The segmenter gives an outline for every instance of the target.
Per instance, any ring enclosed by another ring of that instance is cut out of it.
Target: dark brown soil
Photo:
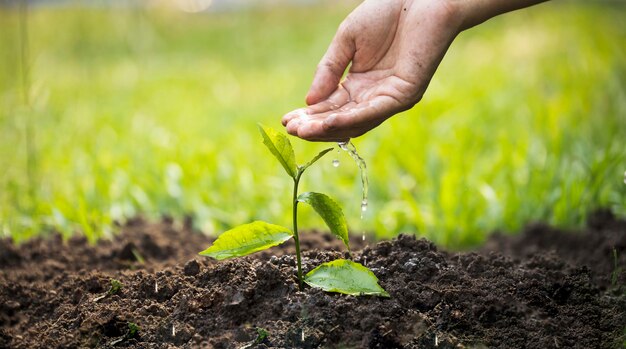
[[[297,288],[292,245],[240,259],[218,262],[198,256],[198,252],[209,245],[210,239],[183,227],[176,229],[168,219],[156,225],[137,220],[128,223],[113,241],[102,241],[94,247],[78,236],[64,243],[58,236],[46,239],[35,239],[17,247],[5,240],[0,242],[0,348],[76,348],[80,347],[201,348],[465,348],[617,348],[623,346],[626,323],[626,221],[616,219],[608,213],[602,212],[590,218],[586,231],[566,232],[535,224],[516,236],[495,235],[481,251],[465,253],[441,252],[429,241],[404,235],[368,246],[359,239],[352,243],[359,249],[354,258],[372,269],[392,298],[356,297],[325,293],[309,287],[300,293]],[[303,235],[304,262],[306,271],[321,263],[346,256],[334,238],[312,231]],[[111,279],[118,279],[122,285],[121,291],[110,294]],[[138,333],[129,330],[129,323],[139,325]],[[261,340],[260,329],[267,331],[267,337]]]

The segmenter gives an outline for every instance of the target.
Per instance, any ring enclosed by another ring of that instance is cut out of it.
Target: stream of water
[[[356,163],[359,168],[362,186],[361,214],[361,220],[368,207],[368,186],[367,167],[366,163],[362,157],[358,153],[356,147],[349,141],[344,142],[339,142],[338,145],[341,149],[347,152]],[[333,162],[333,166],[337,167],[339,164],[339,160],[335,159]]]

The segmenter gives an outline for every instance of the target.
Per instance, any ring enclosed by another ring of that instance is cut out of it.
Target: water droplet
[[[626,184],[626,170],[624,173],[624,184]]]
[[[365,241],[365,232],[363,232],[362,235],[362,241]]]
[[[301,331],[301,341],[304,342],[305,340],[305,336],[303,328]]]
[[[158,294],[158,289],[159,291],[158,285],[158,281],[155,280],[155,284],[154,288],[155,290],[155,294]]]
[[[363,219],[364,215],[364,214],[367,210],[368,206],[368,203],[366,198],[364,198],[361,203],[361,213],[360,218]]]
[[[176,337],[176,331],[174,323],[172,326],[172,337]]]
[[[340,163],[341,162],[337,159],[334,159],[332,162],[332,163],[335,168],[338,167],[339,167]]]

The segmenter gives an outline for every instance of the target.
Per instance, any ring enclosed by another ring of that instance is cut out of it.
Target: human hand
[[[395,114],[411,108],[421,99],[436,69],[452,41],[460,31],[463,24],[452,2],[447,0],[365,0],[341,24],[328,50],[319,64],[306,99],[307,107],[290,112],[281,119],[289,134],[311,141],[344,141],[364,134]],[[350,69],[344,80],[339,83],[350,62]]]

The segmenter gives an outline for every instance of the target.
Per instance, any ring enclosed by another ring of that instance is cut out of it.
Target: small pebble
[[[403,266],[405,270],[412,272],[418,265],[416,262],[417,262],[415,259],[411,259],[405,263],[404,264]]]
[[[200,266],[196,260],[189,260],[184,266],[184,274],[188,276],[194,276],[198,274],[200,270]]]

